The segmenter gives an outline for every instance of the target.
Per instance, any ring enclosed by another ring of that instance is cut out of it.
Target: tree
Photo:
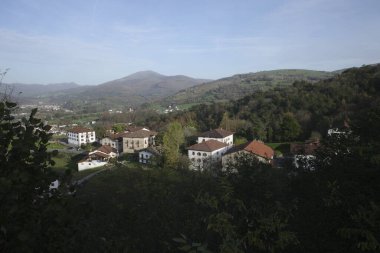
[[[184,133],[181,124],[177,122],[173,122],[168,125],[163,137],[164,160],[165,165],[169,167],[176,167],[176,166],[180,160],[180,147],[185,141]]]
[[[281,124],[280,125],[281,137],[283,141],[289,141],[293,140],[298,137],[301,132],[301,128],[298,122],[291,113],[286,113],[283,118],[283,120]]]
[[[57,224],[65,217],[57,214],[61,208],[55,208],[61,205],[65,195],[66,186],[65,179],[52,171],[51,166],[55,163],[52,159],[53,153],[47,151],[47,145],[51,135],[47,131],[51,128],[35,117],[38,109],[33,109],[29,117],[17,121],[12,114],[18,105],[5,99],[0,102],[0,197],[1,201],[0,210],[0,252],[28,252],[46,249],[50,246],[49,239],[63,233],[55,233],[58,229]],[[50,184],[57,179],[61,182],[59,189],[50,189]]]
[[[114,124],[112,127],[113,130],[117,133],[123,132],[125,128],[124,124]]]

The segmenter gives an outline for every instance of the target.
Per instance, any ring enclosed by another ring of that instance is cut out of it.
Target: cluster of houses
[[[198,136],[197,143],[187,148],[190,162],[190,169],[201,170],[210,164],[226,165],[228,162],[233,161],[238,154],[243,153],[250,154],[256,157],[260,161],[267,163],[272,163],[274,152],[271,148],[260,141],[252,141],[244,144],[233,146],[234,137],[232,132],[222,129],[215,129],[203,133]],[[139,162],[145,164],[150,163],[151,157],[157,157],[161,155],[157,150],[155,146],[155,138],[157,133],[145,127],[128,127],[122,132],[118,133],[108,130],[106,136],[100,139],[101,146],[97,149],[89,153],[85,158],[78,162],[78,170],[83,170],[103,166],[108,163],[110,159],[115,158],[124,153],[138,153]],[[92,143],[96,141],[95,132],[88,128],[80,127],[76,127],[68,131],[67,135],[69,144],[79,146],[83,144]]]
[[[225,167],[232,162],[241,154],[252,155],[261,162],[271,164],[276,167],[282,167],[289,158],[297,168],[300,161],[304,163],[311,163],[316,158],[315,154],[317,149],[321,146],[319,139],[314,139],[308,140],[302,143],[291,143],[289,152],[292,156],[281,158],[274,158],[274,150],[261,141],[257,140],[238,145],[234,145],[234,133],[220,128],[204,132],[197,136],[197,143],[187,148],[188,156],[190,163],[189,169],[202,170],[211,164]],[[108,163],[110,159],[115,158],[124,153],[138,154],[138,161],[143,164],[151,163],[153,157],[160,157],[161,153],[157,149],[155,142],[156,132],[144,127],[129,126],[122,132],[115,133],[112,129],[108,130],[105,136],[98,141],[102,145],[97,149],[91,152],[82,160],[78,162],[78,170],[88,169],[103,166]],[[95,131],[84,127],[77,126],[67,131],[68,143],[72,145],[79,146],[97,141]],[[328,130],[327,135],[332,136],[344,137],[352,133],[346,120],[342,128],[332,128]]]
[[[78,170],[84,170],[103,166],[108,163],[111,158],[115,158],[119,156],[119,154],[126,153],[132,153],[141,152],[141,155],[145,155],[142,162],[146,162],[154,154],[153,150],[150,154],[147,154],[151,148],[155,146],[155,138],[157,133],[144,127],[129,127],[120,133],[116,133],[111,130],[108,130],[106,136],[100,139],[101,146],[97,149],[91,152],[82,160],[78,162]],[[96,141],[95,131],[88,128],[80,127],[75,127],[67,132],[68,142],[70,145],[80,146],[84,144],[92,143]]]
[[[188,147],[188,156],[191,163],[190,168],[200,170],[211,164],[216,164],[224,166],[231,162],[233,163],[236,157],[243,153],[256,157],[259,161],[271,164],[274,157],[274,153],[273,149],[263,143],[263,142],[255,140],[239,145],[233,145],[233,133],[223,129],[215,129],[203,133],[198,136],[197,144]]]

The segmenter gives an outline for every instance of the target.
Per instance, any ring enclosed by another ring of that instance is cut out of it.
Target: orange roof
[[[110,138],[111,140],[115,140],[123,137],[128,133],[120,132],[122,133],[118,133],[112,134],[114,133],[108,134],[104,137],[106,138]]]
[[[234,133],[220,128],[218,129],[216,129],[205,132],[199,135],[199,137],[216,138],[224,138],[233,134]]]
[[[231,153],[237,152],[239,151],[243,151],[243,150],[254,154],[267,159],[272,159],[274,155],[274,153],[273,149],[263,143],[264,142],[258,141],[252,141],[239,145],[235,146],[229,150],[226,154]]]
[[[92,156],[97,156],[105,158],[109,158],[109,155],[108,154],[104,154],[104,153],[97,151],[92,152],[89,156],[91,157]]]
[[[186,149],[190,150],[193,150],[211,152],[229,146],[225,143],[224,143],[214,140],[209,140],[191,146]]]
[[[94,130],[88,128],[77,126],[79,127],[75,127],[69,130],[68,132],[79,133],[89,132],[93,132]]]
[[[117,153],[117,150],[114,148],[110,146],[106,145],[102,145],[102,146],[95,150],[95,152],[98,151],[106,154],[110,154],[112,152]]]

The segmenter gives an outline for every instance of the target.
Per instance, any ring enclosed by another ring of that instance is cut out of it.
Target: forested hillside
[[[280,87],[266,91],[257,91],[250,95],[235,101],[197,105],[191,108],[188,112],[170,116],[166,121],[171,121],[170,117],[179,119],[192,125],[201,131],[208,130],[219,126],[234,131],[239,135],[248,139],[256,138],[266,141],[281,141],[304,140],[312,136],[318,137],[325,136],[329,128],[341,127],[345,124],[350,125],[352,120],[358,116],[362,110],[379,101],[380,64],[358,68],[351,68],[332,78],[316,82],[296,81],[291,85],[284,87]],[[162,118],[151,117],[145,123],[159,127]]]
[[[265,91],[277,87],[281,87],[291,85],[294,81],[299,80],[314,82],[335,76],[335,73],[330,72],[309,70],[293,69],[287,70],[275,70],[244,74],[239,74],[203,84],[179,91],[178,93],[165,99],[163,103],[165,104],[172,103],[179,104],[196,103],[217,102],[241,98],[248,94],[258,91]]]

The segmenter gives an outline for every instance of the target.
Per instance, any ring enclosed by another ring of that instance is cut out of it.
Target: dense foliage
[[[51,128],[35,117],[37,109],[32,110],[30,116],[17,121],[12,115],[17,105],[5,99],[0,102],[0,197],[1,201],[0,210],[0,252],[32,252],[37,249],[48,251],[52,251],[62,246],[63,239],[69,234],[62,228],[69,217],[63,211],[65,204],[65,199],[69,190],[66,186],[67,177],[53,172],[50,166],[55,163],[52,159],[53,153],[47,152],[47,145],[51,135],[46,132]],[[62,184],[56,189],[50,189],[50,184],[57,180]],[[56,233],[57,229],[61,232]]]
[[[165,118],[159,117],[150,117],[143,121],[139,121],[152,126],[159,126],[174,119],[178,120],[186,125],[190,122],[197,127],[199,131],[205,131],[220,126],[236,132],[236,134],[249,140],[256,138],[267,142],[282,141],[304,140],[309,138],[313,135],[326,136],[328,128],[341,127],[357,115],[368,106],[368,101],[377,101],[379,94],[379,85],[380,65],[374,65],[349,69],[332,78],[314,83],[303,81],[296,81],[292,85],[265,91],[258,91],[239,100],[222,103],[213,103],[193,106],[188,112],[169,115]]]

